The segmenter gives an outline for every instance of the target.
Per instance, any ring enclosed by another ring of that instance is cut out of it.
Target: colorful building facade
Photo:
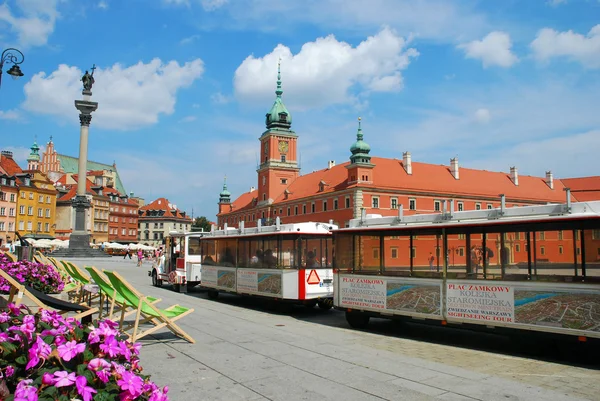
[[[17,181],[16,177],[8,174],[0,166],[0,248],[9,243],[15,238],[16,216],[18,192]]]
[[[139,242],[157,246],[163,243],[163,239],[167,237],[170,231],[190,231],[193,221],[185,212],[178,209],[176,205],[172,203],[167,198],[159,198],[140,208],[139,213]]]

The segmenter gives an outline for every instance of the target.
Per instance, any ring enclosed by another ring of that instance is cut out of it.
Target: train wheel
[[[153,271],[152,274],[152,285],[156,287],[158,287],[162,286],[162,280],[158,279],[158,276],[156,271]]]
[[[308,300],[310,301],[305,301],[304,305],[308,308],[313,308],[317,305],[318,301],[316,300]]]
[[[346,312],[345,316],[348,323],[352,328],[359,329],[364,329],[367,327],[371,317],[360,312]]]
[[[218,298],[218,291],[213,290],[209,290],[208,293],[208,298],[213,300]]]
[[[319,299],[318,301],[318,307],[324,310],[328,310],[332,308],[333,306],[333,300],[329,298],[325,298],[323,299]]]

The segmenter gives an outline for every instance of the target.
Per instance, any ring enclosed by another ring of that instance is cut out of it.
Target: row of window
[[[109,221],[112,222],[119,222],[119,217],[117,216],[109,216]],[[123,223],[127,223],[128,219],[124,217],[121,217],[121,222]],[[133,218],[129,218],[129,223],[131,224],[135,223],[135,219]]]
[[[16,179],[12,178],[2,177],[0,182],[1,182],[2,185],[5,185],[13,187],[16,185],[15,180]]]
[[[156,229],[163,229],[164,227],[164,223],[155,223],[157,222],[153,223],[153,228]],[[184,229],[184,225],[183,223],[179,223],[179,229],[182,230]],[[145,228],[148,229],[150,228],[150,223],[145,223]],[[172,228],[173,229],[177,229],[177,223],[173,223]],[[186,223],[185,228],[186,230],[190,228],[189,227]],[[168,225],[167,228],[169,228]]]
[[[50,223],[46,223],[38,222],[37,225],[37,232],[44,232],[49,233],[50,231]],[[26,227],[27,231],[32,231],[33,229],[33,222],[31,221],[27,221]],[[25,222],[23,221],[19,221],[18,226],[19,231],[21,231],[25,230]],[[8,227],[8,231],[14,231],[13,228],[13,222],[9,222]],[[0,227],[4,227],[4,222],[0,222]],[[2,228],[0,228],[0,231],[2,231]]]
[[[42,208],[37,208],[37,214],[39,218],[44,217],[44,212]],[[46,207],[45,212],[45,217],[50,219],[51,215],[51,209]],[[33,216],[33,208],[34,207],[31,206],[27,207],[27,215],[32,216]],[[25,215],[25,207],[26,206],[22,205],[19,208],[19,214],[21,215]],[[1,211],[4,208],[0,208],[0,213]]]
[[[6,201],[7,195],[7,193],[5,192],[1,192],[0,190],[0,200],[2,201]],[[16,202],[16,195],[13,193],[11,193],[10,196],[10,202],[12,203]]]
[[[371,207],[376,209],[381,207],[380,204],[380,196],[373,196],[371,199]],[[390,197],[390,209],[398,209],[400,204],[397,197]],[[434,211],[438,212],[442,211],[443,200],[434,200]],[[417,198],[409,198],[409,210],[417,210]],[[457,211],[464,211],[464,202],[459,201],[457,204]],[[482,210],[482,203],[478,201],[475,205],[475,210]],[[487,209],[492,209],[495,207],[491,202],[486,204]],[[324,211],[326,211],[326,205],[324,205]],[[517,205],[513,205],[514,207],[519,206]]]
[[[235,216],[234,217],[224,218],[223,223],[232,224],[236,224],[242,221],[256,221],[256,214],[253,213],[239,217]],[[340,209],[338,197],[333,199],[334,200],[328,199],[322,201],[322,212],[328,211],[329,207],[329,202],[331,201],[332,210],[336,210]],[[307,204],[293,206],[293,215],[301,215],[307,214]],[[273,209],[273,215],[288,216],[292,216],[292,207],[288,206],[286,210],[287,214],[284,214],[284,208]],[[344,200],[345,201],[344,206],[347,209],[351,207],[351,200],[349,196],[346,196]],[[310,213],[316,213],[316,202],[310,202]],[[262,219],[266,218],[264,210],[261,214]]]
[[[129,208],[121,207],[121,213],[136,214],[137,214],[137,210],[133,208]],[[119,212],[119,208],[118,206],[116,207],[110,207],[110,212],[118,213]]]
[[[120,228],[122,229],[116,228],[110,228],[109,230],[109,234],[112,235],[119,235],[119,231],[120,229],[121,235],[133,236],[137,236],[137,230],[132,229]]]
[[[154,232],[153,235],[153,239],[156,240],[163,240],[164,238],[164,233],[162,232]],[[148,233],[144,233],[144,236],[143,236],[145,240],[150,240],[150,234]],[[140,234],[140,240],[142,236]]]
[[[14,217],[15,215],[15,208],[9,208],[8,211],[8,216],[10,217]],[[0,207],[0,216],[6,216],[6,207]]]
[[[108,224],[106,223],[95,223],[94,226],[94,232],[108,232]]]
[[[20,196],[22,199],[26,199],[27,195],[25,194],[28,194],[29,200],[33,200],[35,196],[33,192],[27,192],[22,191]],[[38,195],[38,203],[44,203],[44,195]],[[46,196],[45,199],[45,203],[49,204],[53,201],[52,200],[51,196]],[[14,194],[11,194],[11,201],[14,201]]]

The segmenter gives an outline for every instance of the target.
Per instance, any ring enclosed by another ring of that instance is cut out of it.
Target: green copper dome
[[[357,141],[351,146],[350,150],[352,154],[361,153],[367,153],[367,155],[370,151],[370,147],[363,139],[363,135],[361,125],[361,120],[359,117],[359,125],[357,133]]]
[[[350,148],[352,155],[350,159],[352,163],[370,163],[371,156],[369,154],[370,150],[370,146],[363,140],[363,135],[361,125],[361,119],[359,116],[358,123],[357,140]]]
[[[283,92],[281,84],[282,84],[281,77],[280,68],[280,64],[279,62],[278,67],[277,81],[276,98],[272,107],[270,111],[266,115],[266,124],[267,128],[277,127],[290,128],[292,121],[292,117],[282,101],[282,96]]]
[[[31,152],[27,160],[30,161],[36,160],[38,161],[40,160],[39,149],[40,149],[35,140],[34,143],[31,147]]]
[[[231,193],[228,191],[226,181],[226,176],[224,179],[223,189],[220,193],[220,197],[219,202],[222,203],[226,203],[230,202]]]

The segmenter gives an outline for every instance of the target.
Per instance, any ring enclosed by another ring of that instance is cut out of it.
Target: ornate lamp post
[[[91,113],[97,109],[99,103],[90,101],[92,93],[91,89],[95,81],[93,75],[96,68],[94,64],[91,75],[87,70],[81,80],[83,83],[83,100],[75,100],[75,107],[79,110],[80,130],[80,144],[78,166],[78,177],[77,194],[73,201],[73,206],[75,209],[75,227],[70,237],[69,248],[74,249],[90,249],[89,240],[91,235],[87,233],[86,214],[86,210],[90,207],[90,203],[87,198],[86,193],[87,167],[87,157],[89,128],[92,118]]]
[[[19,66],[24,60],[24,56],[18,49],[12,48],[8,48],[3,51],[0,60],[0,87],[1,85],[2,71],[4,67],[4,62],[14,64],[9,70],[5,71],[10,75],[15,79],[16,79],[24,75]]]

